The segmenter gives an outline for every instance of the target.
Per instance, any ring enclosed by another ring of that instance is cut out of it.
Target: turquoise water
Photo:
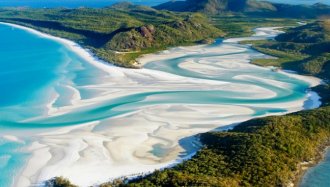
[[[87,122],[102,121],[125,115],[149,106],[168,104],[191,104],[234,105],[247,107],[255,112],[250,117],[256,117],[267,114],[280,114],[288,111],[284,108],[268,107],[266,105],[295,101],[304,98],[309,85],[305,82],[271,70],[254,66],[248,69],[236,68],[227,69],[220,74],[212,74],[190,70],[181,66],[183,62],[191,60],[201,65],[206,63],[215,69],[222,68],[221,64],[210,61],[204,62],[203,59],[221,59],[233,55],[249,54],[253,58],[262,57],[263,55],[252,50],[247,47],[241,46],[241,52],[229,53],[222,52],[199,54],[188,54],[173,58],[148,63],[145,67],[150,70],[160,71],[184,77],[188,79],[204,81],[221,81],[232,84],[251,85],[256,85],[277,94],[272,97],[257,99],[250,93],[243,90],[210,90],[188,89],[168,90],[140,91],[136,93],[105,99],[101,102],[78,108],[60,115],[47,117],[46,105],[50,103],[54,108],[72,105],[71,100],[74,91],[79,92],[82,101],[102,95],[102,90],[88,88],[91,86],[106,82],[116,81],[116,79],[111,79],[111,75],[95,67],[63,45],[55,41],[41,37],[23,30],[0,24],[0,84],[1,88],[0,97],[0,186],[11,186],[15,181],[25,163],[30,156],[30,152],[26,149],[35,139],[35,133],[50,131],[56,128],[71,126],[77,126]],[[170,150],[160,144],[155,144],[153,154],[160,157],[167,154]],[[220,40],[217,44],[206,46],[205,51],[224,46]],[[258,77],[263,79],[235,79],[236,75],[242,75]],[[101,124],[93,129],[100,132],[110,124]],[[223,120],[234,119],[240,116],[232,115],[218,118]],[[286,84],[286,86],[279,86],[266,80],[275,80]],[[18,137],[17,141],[12,140],[8,135]],[[114,73],[121,69],[113,69]],[[106,89],[112,89],[109,85]]]
[[[66,93],[70,92],[65,87],[60,85],[65,76],[66,81],[72,81],[75,85],[79,86],[82,82],[92,84],[98,81],[92,74],[96,72],[94,67],[87,71],[85,70],[92,66],[87,63],[82,64],[78,63],[71,63],[74,61],[83,61],[81,58],[57,42],[43,38],[25,31],[8,26],[0,25],[0,34],[7,37],[1,37],[0,56],[0,85],[2,89],[0,93],[0,109],[1,115],[0,120],[12,119],[19,120],[44,114],[44,105],[51,100],[53,95],[56,90]],[[65,105],[65,99],[58,99],[58,105]],[[15,114],[9,109],[15,108]],[[96,71],[99,75],[104,72]],[[28,106],[31,110],[25,110]],[[61,96],[65,97],[65,93]]]
[[[97,73],[101,76],[103,72],[97,71],[75,54],[59,43],[48,39],[43,38],[20,29],[13,28],[9,26],[0,25],[0,34],[1,38],[0,49],[0,126],[4,125],[8,123],[13,124],[28,118],[44,115],[46,111],[45,106],[51,99],[56,90],[60,91],[63,98],[69,91],[61,84],[65,79],[66,83],[74,82],[78,87],[82,82],[92,84],[98,81],[90,73]],[[13,135],[11,130],[15,125],[10,125],[5,128],[1,128],[0,133],[0,187],[11,186],[15,180],[14,177],[18,175],[22,166],[30,155],[23,148],[29,145],[28,141],[25,136],[27,131],[21,131],[14,134],[19,135],[24,139],[19,143],[5,139],[5,135]],[[66,99],[59,98],[55,105],[64,106],[68,104]],[[20,122],[20,127],[28,126]],[[92,68],[87,73],[86,69]],[[78,63],[79,62],[84,62],[84,64]],[[77,76],[80,79],[76,80]]]
[[[22,165],[26,162],[30,155],[28,152],[22,150],[24,146],[30,145],[26,142],[16,142],[10,141],[0,138],[0,170],[2,174],[4,174],[5,175],[0,177],[0,186],[2,187],[11,186],[14,180],[18,173],[21,169]]]
[[[298,186],[303,187],[329,187],[330,185],[330,160],[330,149],[328,149],[325,156],[324,160],[317,165],[307,170],[307,171],[302,179],[301,184]]]

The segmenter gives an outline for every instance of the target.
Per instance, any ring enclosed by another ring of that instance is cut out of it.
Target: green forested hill
[[[289,69],[295,70],[301,73],[308,74],[321,77],[321,78],[329,80],[330,76],[328,72],[329,61],[330,51],[330,20],[321,20],[313,23],[290,29],[287,32],[276,37],[274,41],[267,41],[255,42],[254,48],[265,53],[278,57],[281,57],[277,60],[258,60],[254,62],[260,65],[269,65],[280,66]]]
[[[175,13],[167,11],[159,11],[149,7],[133,5],[129,3],[120,3],[107,8],[98,9],[92,8],[64,9],[65,8],[51,9],[13,8],[4,8],[0,9],[0,20],[28,26],[50,34],[74,40],[90,49],[98,56],[109,62],[122,66],[129,67],[134,67],[135,63],[135,58],[142,54],[153,52],[172,46],[191,44],[210,38],[215,38],[225,35],[221,30],[211,25],[206,17],[200,14],[186,13]]]
[[[330,41],[330,20],[324,19],[326,20],[319,21],[309,24],[294,28],[291,29],[287,31],[287,32],[276,37],[276,41],[281,42],[285,42],[306,43],[317,43],[326,42]]]
[[[184,1],[170,1],[166,3],[161,4],[154,7],[157,9],[163,10],[164,9],[174,11],[178,11],[183,12],[187,11],[192,12],[202,12],[210,14],[216,14],[223,13],[231,11],[232,12],[245,12],[260,11],[274,11],[277,9],[270,3],[265,1],[247,0],[188,0]]]
[[[171,1],[155,6],[156,9],[163,10],[167,10],[183,12],[202,12],[208,14],[238,13],[242,13],[250,15],[254,15],[272,17],[280,17],[303,18],[318,18],[319,16],[328,15],[330,14],[330,6],[321,4],[309,5],[293,5],[274,3],[269,2],[265,1],[251,0],[188,0],[184,1]]]
[[[325,83],[313,89],[321,95],[323,103],[328,104],[330,100],[330,87],[329,83],[330,79],[330,19],[325,19],[323,20],[298,27],[289,29],[287,32],[276,37],[275,40],[248,42],[253,44],[254,49],[279,58],[277,60],[261,59],[254,60],[253,63],[264,66],[275,66],[297,71],[298,73],[303,74],[316,76],[323,79]]]

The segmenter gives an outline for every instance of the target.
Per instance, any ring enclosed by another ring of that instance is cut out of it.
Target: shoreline
[[[101,59],[97,57],[89,50],[82,47],[82,46],[75,42],[68,39],[63,38],[44,33],[35,29],[13,23],[1,22],[0,23],[1,24],[24,30],[37,35],[41,37],[50,39],[58,42],[65,45],[67,47],[74,52],[78,54],[83,58],[93,65],[101,70],[106,71],[102,68],[107,68],[107,66],[114,67],[118,67]]]
[[[327,152],[330,147],[330,141],[328,140],[329,141],[323,144],[325,145],[321,145],[318,151],[317,150],[317,154],[314,159],[311,160],[306,162],[300,162],[298,165],[298,169],[295,175],[295,178],[292,180],[291,185],[292,186],[300,186],[301,183],[304,176],[308,170],[316,166],[322,162],[325,158],[325,156]]]
[[[30,28],[14,24],[1,22],[1,24],[3,24],[11,26],[25,30],[43,37],[51,39],[59,42],[63,44],[71,50],[76,53],[90,63],[99,69],[105,72],[112,73],[114,72],[111,70],[118,68],[122,69],[99,59],[92,54],[91,52],[83,48],[79,45],[72,41],[54,36],[40,32]],[[174,161],[173,165],[178,163]],[[139,71],[143,71],[143,68],[142,70]]]

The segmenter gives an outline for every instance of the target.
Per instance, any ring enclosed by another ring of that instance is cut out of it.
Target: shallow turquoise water
[[[330,149],[328,149],[325,156],[324,160],[317,165],[309,169],[308,170],[305,174],[301,182],[300,187],[329,187],[330,185]]]
[[[78,85],[82,81],[93,83],[93,77],[87,73],[93,73],[93,69],[87,72],[78,66],[76,67],[70,63],[73,61],[81,61],[80,57],[65,48],[57,42],[47,39],[41,38],[35,35],[19,29],[15,29],[11,27],[0,25],[0,34],[7,37],[1,37],[0,54],[0,85],[2,89],[0,93],[0,109],[1,115],[0,120],[10,119],[14,118],[16,120],[39,115],[43,113],[44,104],[50,100],[52,95],[52,89],[62,89],[61,92],[66,92],[65,88],[56,85],[64,75],[66,79],[70,78]],[[80,76],[80,80],[74,80],[76,76]],[[9,110],[11,108],[15,108],[15,113]],[[85,62],[84,67],[91,66]],[[32,107],[31,110],[25,110],[27,107]],[[67,72],[68,68],[71,72]],[[88,77],[85,79],[81,78]]]
[[[65,57],[57,54],[60,52],[61,47],[59,44],[49,40],[43,40],[34,35],[29,34],[24,31],[5,26],[0,26],[0,34],[5,34],[6,37],[1,37],[0,56],[2,57],[0,60],[0,85],[2,89],[0,93],[0,107],[5,107],[20,104],[34,97],[37,97],[38,93],[30,91],[41,89],[54,80],[56,72],[54,71],[58,66],[57,62],[61,62],[65,61]],[[14,37],[16,42],[12,42]],[[42,46],[48,46],[46,47],[40,47]]]
[[[5,135],[11,135],[15,124],[19,121],[45,114],[45,105],[48,103],[55,91],[61,92],[63,99],[59,98],[57,102],[53,105],[64,106],[68,104],[65,95],[70,92],[60,84],[62,81],[71,82],[78,86],[87,83],[92,84],[98,81],[91,75],[94,73],[105,74],[84,61],[78,56],[57,42],[43,38],[20,29],[13,28],[10,26],[0,25],[0,34],[1,38],[0,49],[0,127],[7,124],[6,128],[1,128],[0,133],[0,187],[10,186],[15,181],[14,177],[18,175],[21,168],[30,154],[22,149],[28,145],[28,139],[21,142],[14,142],[4,138]],[[24,127],[29,128],[24,123],[19,123],[19,127]],[[24,138],[25,131],[17,132]],[[83,61],[84,64],[78,63]],[[85,97],[89,97],[87,93]]]
[[[0,186],[10,186],[15,180],[25,162],[29,157],[29,152],[24,149],[33,139],[28,134],[54,128],[77,125],[88,122],[100,121],[139,110],[144,107],[163,104],[195,104],[244,105],[255,111],[251,116],[256,117],[267,114],[273,114],[287,112],[282,108],[264,107],[259,104],[273,104],[298,100],[304,98],[309,85],[302,81],[264,68],[240,69],[232,69],[219,74],[210,74],[188,70],[181,67],[182,62],[192,59],[197,62],[202,59],[217,58],[222,58],[232,54],[219,53],[209,54],[192,54],[179,57],[150,63],[144,66],[148,69],[161,71],[186,77],[207,81],[211,80],[246,85],[255,85],[276,93],[275,97],[256,99],[247,92],[241,91],[219,90],[162,90],[142,92],[105,100],[99,103],[77,109],[58,116],[30,120],[35,117],[45,116],[46,112],[45,107],[57,94],[58,98],[51,106],[58,107],[70,105],[70,99],[73,94],[71,87],[79,91],[82,100],[99,96],[99,92],[92,91],[84,86],[97,84],[106,81],[107,74],[93,66],[58,42],[43,38],[22,30],[13,28],[10,26],[0,25],[0,85],[2,89],[0,93],[0,166],[1,170],[0,181]],[[235,79],[234,76],[242,74],[257,77],[261,77],[267,80],[274,80],[286,83],[286,88],[256,79]],[[166,154],[166,149],[156,144],[154,148],[154,155],[159,156]],[[242,54],[249,54],[253,57],[259,57],[263,55],[246,47]],[[6,139],[6,135],[12,135],[20,137],[20,141],[13,141]],[[205,48],[209,49],[218,47],[223,44],[220,42]],[[238,116],[229,116],[221,119],[234,118]],[[210,63],[217,69],[219,65]],[[97,129],[103,129],[100,125]]]
[[[0,170],[3,175],[4,173],[4,175],[0,177],[0,186],[2,187],[11,186],[15,178],[20,171],[22,166],[26,161],[29,157],[31,155],[27,152],[22,150],[25,146],[30,145],[26,142],[16,142],[10,141],[0,138]]]

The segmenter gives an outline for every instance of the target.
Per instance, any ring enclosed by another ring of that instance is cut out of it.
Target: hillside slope
[[[272,60],[273,64],[268,64],[271,60],[262,60],[259,65],[264,65],[261,63],[265,63],[265,65],[269,65],[282,66],[282,67],[292,69],[301,73],[308,74],[321,77],[321,78],[329,80],[330,78],[329,74],[325,73],[327,64],[329,59],[330,51],[330,20],[324,20],[313,23],[290,29],[287,32],[276,37],[274,41],[256,42],[254,46],[257,50],[279,57],[294,55],[303,58],[300,60],[295,60],[295,58],[287,58],[286,61],[281,62]],[[322,57],[325,57],[324,61],[313,61],[314,59]],[[276,52],[283,54],[281,55],[277,55]]]
[[[165,11],[160,11],[149,7],[133,5],[129,3],[120,3],[109,7],[100,9],[90,8],[64,9],[66,8],[48,9],[10,8],[0,8],[0,20],[2,21],[14,23],[31,27],[46,33],[76,41],[85,47],[90,49],[99,57],[109,62],[120,66],[129,67],[136,67],[136,63],[135,59],[139,56],[146,53],[155,52],[173,46],[192,44],[211,38],[223,36],[223,32],[210,24],[207,18],[200,14],[196,13],[177,13]]]
[[[264,1],[250,0],[188,0],[184,1],[172,1],[153,7],[160,10],[167,10],[183,12],[191,11],[196,12],[202,12],[208,14],[235,13],[242,13],[250,15],[261,16],[281,17],[304,18],[315,18],[326,15],[330,15],[330,6],[322,4],[308,5],[293,5],[273,3]]]
[[[330,20],[328,19],[290,29],[285,33],[278,36],[272,41],[261,41],[247,42],[255,44],[252,46],[259,51],[279,58],[276,60],[262,59],[258,59],[252,62],[262,66],[275,66],[296,71],[301,74],[316,76],[324,80],[325,84],[319,86],[314,88],[322,98],[322,102],[328,104],[330,99],[330,87],[329,83],[330,79]]]
[[[187,0],[185,1],[172,1],[153,7],[160,10],[164,9],[174,11],[183,11],[211,13],[213,14],[231,11],[234,12],[239,12],[262,11],[273,11],[277,9],[270,3],[268,2],[263,2],[252,0]]]

